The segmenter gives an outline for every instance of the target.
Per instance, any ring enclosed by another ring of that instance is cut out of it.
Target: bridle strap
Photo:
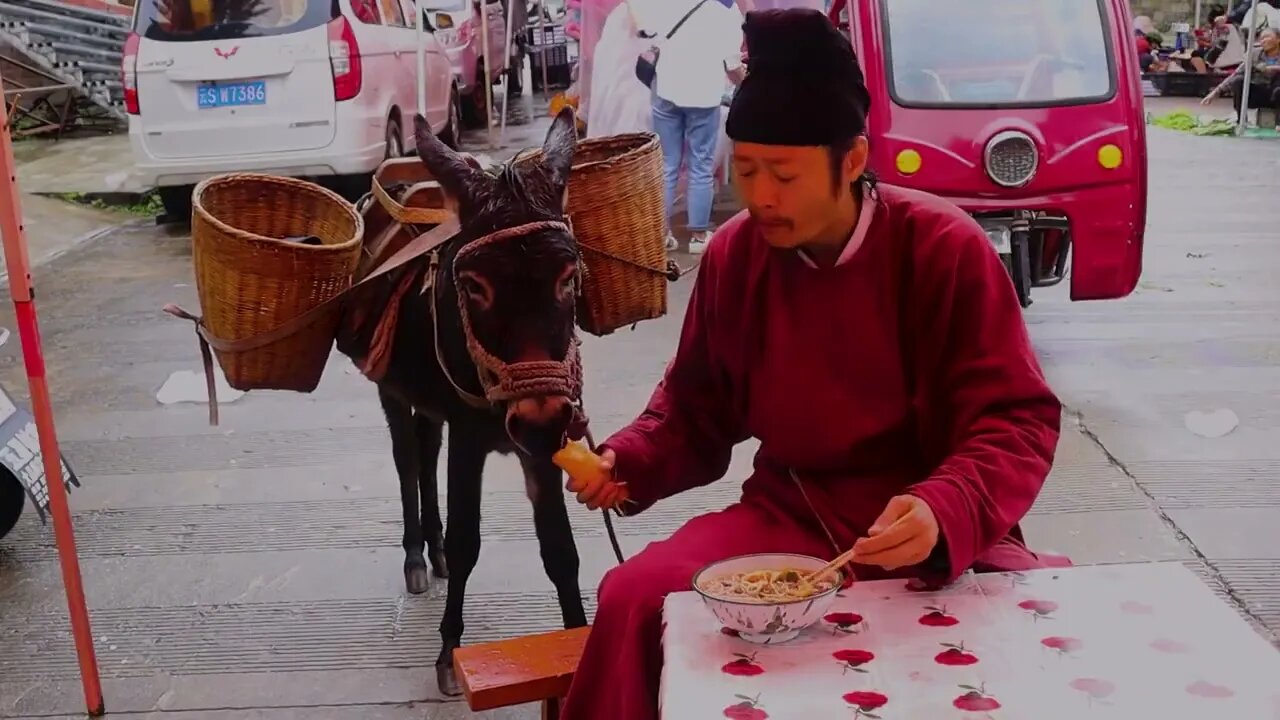
[[[439,251],[431,253],[431,260],[423,290],[430,293],[429,303],[432,320],[437,361],[448,382],[463,401],[478,409],[488,409],[499,403],[540,395],[561,394],[575,400],[581,395],[581,366],[577,340],[572,340],[564,360],[507,363],[488,352],[475,337],[463,295],[458,293],[458,304],[466,345],[476,367],[477,377],[484,392],[484,398],[463,389],[453,376],[445,360],[440,339],[440,321],[437,304],[437,276],[440,268]],[[571,232],[571,228],[563,221],[537,221],[502,229],[480,237],[464,245],[454,256],[455,268],[457,260],[485,246],[545,231]]]
[[[440,339],[440,324],[436,297],[435,278],[439,268],[439,255],[437,251],[432,253],[429,266],[424,283],[423,292],[429,293],[429,304],[431,319],[433,327],[433,344],[438,364],[445,378],[460,398],[466,403],[476,409],[487,409],[492,407],[492,403],[485,398],[476,395],[464,389],[454,380],[444,356]]]

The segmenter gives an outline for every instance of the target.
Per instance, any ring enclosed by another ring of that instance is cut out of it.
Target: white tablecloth
[[[965,576],[952,587],[933,593],[910,592],[903,581],[864,582],[840,593],[828,618],[788,644],[757,646],[725,633],[698,596],[690,592],[669,595],[665,605],[664,662],[661,698],[663,720],[705,720],[710,718],[823,720],[827,719],[942,720],[977,718],[1033,720],[1113,719],[1118,720],[1280,720],[1280,654],[1186,567],[1175,563],[1072,568],[1017,574]]]

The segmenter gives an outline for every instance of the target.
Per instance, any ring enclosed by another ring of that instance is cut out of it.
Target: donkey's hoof
[[[426,566],[415,566],[406,568],[405,573],[406,586],[408,593],[416,595],[425,593],[429,590],[430,582],[430,576]]]
[[[443,554],[433,552],[431,555],[431,564],[433,575],[438,578],[447,579],[449,576],[446,560]]]
[[[437,681],[439,690],[444,696],[451,697],[456,697],[463,694],[458,683],[453,667],[442,665],[436,665],[436,671]]]

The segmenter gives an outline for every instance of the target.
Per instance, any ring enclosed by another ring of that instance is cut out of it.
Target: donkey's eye
[[[461,294],[481,308],[488,308],[492,303],[493,298],[492,291],[487,282],[467,272],[458,278],[458,288]]]
[[[460,289],[466,294],[475,298],[482,298],[485,294],[485,289],[481,283],[472,277],[463,276],[459,281]]]

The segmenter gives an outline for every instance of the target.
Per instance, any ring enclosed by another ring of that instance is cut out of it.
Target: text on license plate
[[[262,105],[266,103],[266,84],[263,80],[254,82],[234,83],[215,85],[203,85],[197,88],[197,100],[199,109],[207,109],[225,107]]]

